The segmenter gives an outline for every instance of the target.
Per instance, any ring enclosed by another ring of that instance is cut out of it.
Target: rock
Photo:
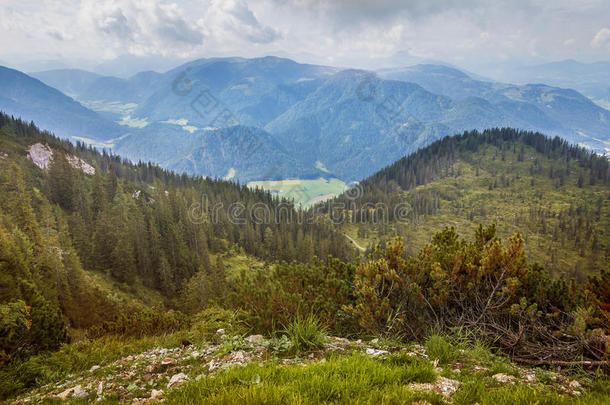
[[[76,386],[68,389],[57,395],[58,399],[65,400],[71,397],[78,398],[84,398],[89,394],[84,390],[83,390],[81,384]]]
[[[151,391],[150,398],[153,399],[159,399],[159,398],[163,397],[163,391],[154,389]]]
[[[324,346],[325,350],[330,351],[344,351],[346,350],[342,347],[334,344],[328,343],[327,342]]]
[[[569,383],[569,388],[574,389],[580,388],[581,386],[581,385],[578,381],[574,380]]]
[[[366,354],[375,357],[386,354],[389,352],[385,350],[379,350],[371,348],[367,348],[366,350]]]
[[[164,366],[175,364],[176,364],[176,359],[167,357],[169,358],[166,358],[161,361],[161,365]]]
[[[100,381],[97,388],[96,395],[99,396],[97,397],[102,396],[103,392],[103,383],[104,382]]]
[[[91,367],[89,371],[92,372],[100,368],[100,366],[99,365],[95,365]]]
[[[27,156],[36,166],[43,170],[47,170],[53,154],[53,152],[49,146],[37,143],[30,146]]]
[[[515,378],[512,376],[501,373],[498,373],[492,376],[492,378],[498,382],[503,383],[512,383]]]
[[[252,335],[248,336],[245,340],[253,344],[259,344],[263,342],[264,341],[264,337],[262,335],[258,334],[256,335]]]
[[[217,335],[224,335],[225,333],[225,329],[221,329],[223,328],[219,329],[216,332]]]
[[[172,376],[167,386],[168,389],[182,384],[186,381],[188,380],[188,376],[183,373],[179,373]]]
[[[524,381],[528,383],[535,383],[537,380],[535,374],[531,372],[525,372],[523,376]]]
[[[371,344],[375,345],[378,344],[379,340],[378,338],[374,338],[374,339],[370,341],[370,345]]]
[[[450,379],[443,377],[439,377],[434,384],[428,383],[414,383],[409,385],[408,388],[415,391],[433,391],[438,393],[446,397],[453,395],[457,390],[460,384],[458,381]]]
[[[48,170],[54,152],[49,146],[39,143],[37,143],[30,146],[27,156],[38,167],[43,170]],[[77,157],[72,155],[66,155],[67,160],[72,167],[80,170],[87,174],[95,174],[95,169],[90,165],[88,163]]]

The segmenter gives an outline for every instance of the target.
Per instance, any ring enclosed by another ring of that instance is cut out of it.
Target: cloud
[[[490,67],[506,61],[514,65],[536,63],[570,58],[587,61],[607,59],[610,34],[608,0],[555,0],[551,2],[525,0],[215,0],[0,0],[0,47],[2,59],[33,59],[86,60],[99,63],[99,59],[112,59],[120,55],[155,56],[178,60],[207,56],[254,56],[278,55],[306,62],[341,66],[371,68],[415,63],[414,59],[441,60],[476,71],[480,65]]]
[[[212,34],[220,38],[224,36],[238,37],[254,43],[270,43],[282,37],[281,34],[276,30],[268,26],[261,24],[255,15],[243,0],[214,0],[208,10],[204,18],[200,20],[200,24],[211,27]]]
[[[599,48],[606,47],[610,48],[610,28],[602,28],[594,37],[591,42],[591,46],[594,48]]]
[[[49,30],[47,33],[50,37],[58,41],[63,41],[67,38],[62,33],[56,30]]]
[[[113,41],[116,46],[125,48],[133,53],[140,54],[164,54],[203,43],[205,37],[201,29],[193,22],[189,21],[182,9],[174,3],[164,3],[156,1],[138,0],[109,0],[103,1],[87,0],[82,3],[79,13],[81,19],[91,25],[97,33]]]

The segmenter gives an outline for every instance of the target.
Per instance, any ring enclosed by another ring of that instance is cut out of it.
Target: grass
[[[281,367],[276,363],[252,364],[223,371],[213,378],[204,378],[169,393],[166,402],[172,404],[262,404],[345,403],[408,403],[412,401],[426,400],[434,404],[441,403],[441,398],[435,393],[414,392],[406,389],[406,385],[413,382],[432,382],[437,378],[431,365],[412,358],[399,359],[393,362],[371,358],[362,354],[353,354],[346,356],[331,356],[323,362],[311,363],[304,367],[300,365]]]
[[[187,383],[173,390],[165,390],[169,377],[178,371],[168,371],[157,383],[165,392],[165,402],[171,404],[401,404],[407,403],[460,404],[606,404],[610,398],[610,382],[605,375],[590,376],[576,370],[568,376],[568,380],[576,379],[584,385],[580,396],[570,395],[561,389],[568,383],[559,384],[552,371],[535,370],[538,381],[532,384],[519,383],[500,383],[490,377],[497,372],[518,375],[518,369],[505,358],[492,353],[488,347],[470,339],[463,331],[453,331],[451,335],[434,334],[424,343],[428,359],[414,356],[408,348],[376,357],[365,354],[362,349],[352,347],[344,352],[328,352],[313,359],[301,355],[303,350],[309,350],[326,340],[324,329],[313,316],[295,319],[284,332],[271,346],[282,346],[275,355],[286,352],[286,342],[299,346],[300,350],[291,358],[271,356],[244,365],[234,364],[210,372],[201,357],[185,357],[180,366],[191,378]],[[79,375],[92,375],[86,371],[93,365],[104,365],[122,357],[158,347],[178,347],[183,334],[173,334],[167,336],[134,340],[107,338],[65,346],[57,353],[31,358],[11,376],[0,374],[0,387],[5,390],[9,383],[8,377],[26,379],[33,378],[37,385],[64,380],[78,381]],[[414,389],[413,383],[437,384],[439,371],[442,376],[460,382],[457,391],[450,399],[428,388],[422,391]],[[248,346],[242,339],[230,340],[216,346],[215,358],[235,350],[248,350]],[[94,375],[112,377],[124,368],[101,368]],[[117,396],[106,396],[101,403],[119,403],[122,399]],[[379,347],[394,346],[394,341],[377,340]],[[134,395],[146,398],[150,393],[135,388]],[[464,366],[459,374],[453,370],[459,364]],[[434,361],[438,359],[442,369],[437,371]],[[72,404],[86,401],[71,400]],[[484,367],[475,371],[474,365]],[[133,369],[126,363],[127,370]]]
[[[427,355],[432,359],[437,359],[440,364],[447,364],[460,358],[463,357],[458,346],[449,342],[445,337],[438,335],[431,335],[425,345]]]
[[[324,343],[327,341],[326,329],[322,323],[312,315],[305,317],[298,316],[285,328],[285,332],[292,344],[292,348],[297,352],[301,352],[313,350],[318,350],[324,347]]]
[[[0,370],[0,398],[5,398],[17,394],[25,389],[40,386],[57,381],[71,374],[79,373],[88,370],[93,366],[108,363],[129,355],[139,353],[157,347],[178,347],[186,336],[186,332],[170,334],[164,336],[148,337],[137,339],[124,339],[119,337],[111,336],[91,341],[83,341],[63,346],[59,351],[51,353],[45,353],[31,357],[24,362]]]
[[[504,386],[497,388],[491,388],[481,376],[471,378],[462,385],[453,398],[453,403],[457,405],[476,404],[511,405],[518,404],[556,405],[567,404],[607,404],[610,397],[601,390],[592,390],[580,397],[573,397],[555,392],[544,386],[530,386],[519,384]]]
[[[272,191],[275,195],[289,199],[293,199],[297,205],[301,204],[305,207],[321,201],[327,196],[340,194],[347,189],[346,183],[336,178],[325,179],[325,177],[313,180],[307,180],[293,179],[274,181],[256,181],[248,183],[248,187],[252,188],[257,187]]]

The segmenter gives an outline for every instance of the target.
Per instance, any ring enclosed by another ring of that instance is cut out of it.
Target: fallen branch
[[[582,366],[585,367],[597,367],[601,366],[605,368],[610,368],[610,361],[589,361],[585,360],[581,361],[571,361],[549,360],[536,360],[514,357],[512,359],[514,362],[531,365],[537,366],[542,365],[546,365],[566,367]]]

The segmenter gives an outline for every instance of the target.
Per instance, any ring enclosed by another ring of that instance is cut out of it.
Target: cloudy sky
[[[0,63],[31,70],[46,67],[41,61],[60,61],[70,66],[89,67],[112,60],[123,54],[168,61],[214,56],[247,56],[276,55],[290,57],[299,61],[333,65],[371,68],[407,64],[421,60],[439,60],[476,70],[496,64],[529,64],[571,58],[586,62],[610,59],[610,0],[350,0],[0,0]]]

